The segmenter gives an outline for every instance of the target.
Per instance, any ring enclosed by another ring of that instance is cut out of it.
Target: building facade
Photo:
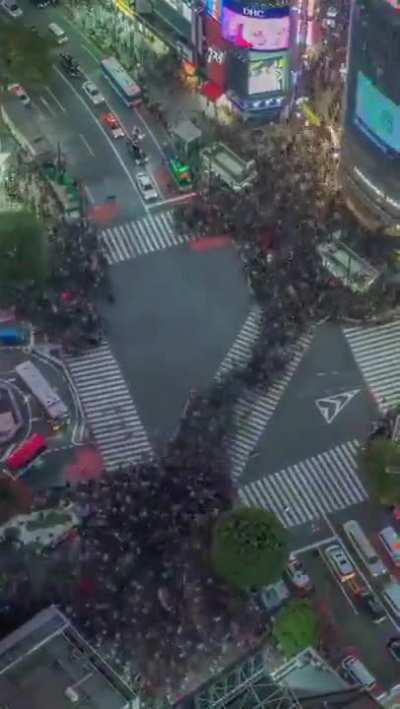
[[[378,230],[389,236],[400,236],[400,4],[398,0],[354,0],[352,8],[348,55],[347,82],[344,109],[341,169],[343,192],[348,205],[362,223],[371,230]]]

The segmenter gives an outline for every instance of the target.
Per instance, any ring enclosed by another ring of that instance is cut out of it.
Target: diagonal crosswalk
[[[357,474],[358,464],[359,441],[355,439],[309,458],[278,472],[241,487],[238,492],[240,501],[246,505],[260,507],[274,513],[286,527],[292,527],[309,522],[320,517],[362,502],[368,499],[368,494]]]
[[[178,233],[174,222],[173,210],[151,215],[103,230],[100,234],[100,243],[107,261],[109,265],[115,264],[147,254],[182,244],[191,239],[190,235],[183,235]]]
[[[232,466],[232,478],[237,481],[242,474],[268,423],[275,411],[306,350],[310,347],[314,333],[310,331],[299,338],[295,354],[285,371],[266,391],[261,387],[255,390],[249,389],[237,402],[234,413],[236,421],[235,432],[228,442]],[[247,319],[244,328],[252,322],[255,329],[257,329],[257,313],[254,312],[251,320]],[[240,335],[230,351],[240,347]],[[242,349],[242,355],[249,357],[247,351]],[[228,361],[226,357],[221,366]],[[231,361],[235,361],[234,355]]]
[[[344,329],[344,334],[348,342],[355,360],[374,398],[383,410],[399,403],[400,399],[400,321],[383,325],[368,327],[353,327]]]
[[[250,359],[252,354],[253,348],[260,334],[262,321],[262,309],[258,306],[254,306],[250,312],[233,344],[224,358],[215,376],[215,379],[221,379],[223,376],[237,367],[245,366]]]
[[[65,359],[83,407],[87,421],[103,459],[107,470],[111,470],[125,463],[136,462],[145,454],[151,453],[151,447],[135,406],[118,364],[107,343],[103,343],[101,346],[76,357],[69,356]]]

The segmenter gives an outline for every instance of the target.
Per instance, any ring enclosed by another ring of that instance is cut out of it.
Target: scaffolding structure
[[[224,709],[228,707],[236,709],[301,709],[301,705],[291,690],[276,683],[267,673],[265,667],[265,658],[261,650],[256,653],[248,656],[240,662],[229,668],[203,687],[194,698],[195,709]]]

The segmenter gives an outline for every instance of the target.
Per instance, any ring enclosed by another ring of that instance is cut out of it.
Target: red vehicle
[[[117,117],[113,113],[109,112],[101,113],[101,121],[103,125],[109,128],[113,137],[116,138],[124,137],[125,134],[123,130]]]
[[[36,433],[32,435],[20,445],[5,459],[5,464],[9,471],[15,472],[27,466],[43,452],[47,449],[47,443],[45,437]]]

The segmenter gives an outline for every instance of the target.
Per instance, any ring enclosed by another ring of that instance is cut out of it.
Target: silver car
[[[88,80],[82,84],[82,88],[90,100],[94,105],[99,105],[105,101],[104,97],[99,91],[96,86],[92,81]]]

